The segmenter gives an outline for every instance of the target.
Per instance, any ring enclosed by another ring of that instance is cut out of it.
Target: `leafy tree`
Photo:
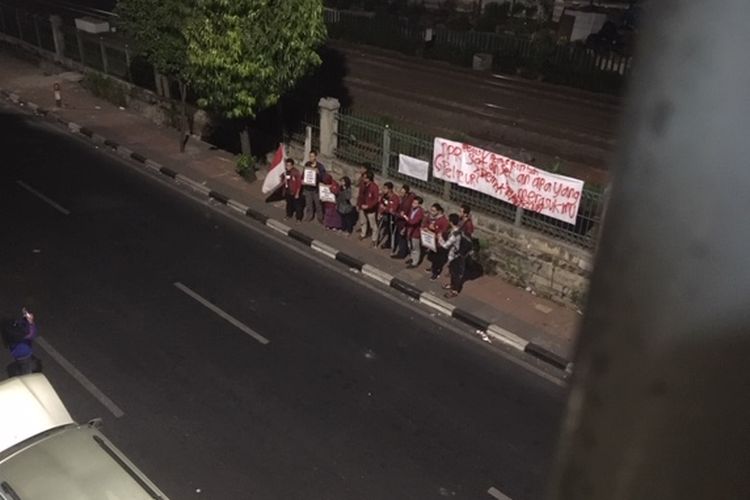
[[[188,125],[186,99],[190,78],[190,71],[187,54],[187,41],[184,35],[184,29],[195,6],[195,0],[118,0],[115,11],[118,15],[117,25],[133,45],[137,53],[145,57],[154,67],[156,71],[173,79],[178,83],[181,101],[180,138],[180,152],[184,151],[185,145],[188,135]]]
[[[196,15],[187,28],[188,53],[194,83],[200,94],[199,104],[217,111],[229,118],[246,120],[241,136],[243,154],[251,154],[247,120],[254,118],[258,112],[277,103],[282,95],[321,61],[316,49],[323,41],[326,35],[321,0],[199,0]]]

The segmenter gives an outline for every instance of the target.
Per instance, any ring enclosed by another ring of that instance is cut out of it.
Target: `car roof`
[[[50,431],[19,447],[8,456],[0,456],[0,499],[3,491],[15,494],[20,500],[141,500],[166,499],[165,495],[151,482],[92,425],[72,425]]]
[[[0,382],[0,421],[0,453],[33,436],[57,427],[73,424],[72,418],[57,394],[48,381],[42,374],[33,374],[20,377],[14,377]]]

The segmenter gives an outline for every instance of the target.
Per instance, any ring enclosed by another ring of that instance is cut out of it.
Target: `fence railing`
[[[457,31],[439,29],[432,31],[432,39],[427,41],[427,30],[410,26],[409,20],[327,9],[324,16],[330,37],[399,51],[406,54],[447,61],[458,65],[471,66],[476,53],[492,54],[493,71],[509,74],[519,73],[551,82],[588,90],[614,93],[619,91],[630,72],[632,61],[631,57],[615,53],[602,54],[575,44],[554,44],[529,38],[487,32]]]
[[[336,157],[353,164],[365,164],[385,178],[407,183],[422,191],[427,192],[454,203],[466,203],[479,211],[499,218],[518,227],[527,228],[586,249],[593,249],[604,203],[601,187],[585,185],[575,224],[568,224],[557,219],[523,209],[488,195],[434,178],[430,167],[428,181],[422,181],[398,173],[399,153],[431,162],[433,153],[433,138],[406,131],[395,130],[390,126],[366,117],[354,115],[341,110],[337,115],[336,140]]]
[[[107,74],[141,85],[145,82],[153,89],[153,68],[141,59],[134,65],[127,43],[113,34],[108,34],[99,36],[83,32],[70,25],[60,26],[62,56]],[[49,18],[22,10],[5,4],[0,4],[0,32],[43,50],[54,53],[56,49],[54,35],[54,30]],[[134,66],[141,73],[146,73],[146,78],[141,77],[139,81],[134,81],[133,71]]]

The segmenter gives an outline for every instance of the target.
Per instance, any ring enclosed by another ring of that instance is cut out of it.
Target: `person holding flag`
[[[285,164],[284,160],[286,156],[283,144],[280,144],[271,163],[271,166],[261,188],[262,194],[268,194],[274,192],[282,186],[284,182],[283,176],[285,171]]]
[[[285,171],[281,174],[284,197],[286,201],[286,214],[285,219],[289,219],[293,216],[298,222],[302,220],[303,212],[303,199],[301,198],[302,182],[301,174],[295,166],[294,159],[288,158],[284,161],[285,167]]]

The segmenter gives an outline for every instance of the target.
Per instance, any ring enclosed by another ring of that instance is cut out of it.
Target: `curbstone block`
[[[394,277],[391,275],[372,266],[368,264],[364,264],[361,270],[362,274],[369,277],[390,287],[392,281]]]
[[[211,192],[210,188],[187,177],[181,174],[177,174],[176,179],[179,182],[185,184],[189,186],[193,189],[205,195],[207,195]],[[148,161],[146,163],[148,166]]]
[[[529,342],[523,351],[537,358],[562,370],[566,370],[568,366],[568,361],[554,353],[546,349],[531,342]]]
[[[280,222],[273,219],[267,219],[265,224],[272,229],[285,235],[287,235],[291,228]]]
[[[238,212],[245,214],[249,207],[238,202],[230,199],[226,205]],[[201,185],[202,187],[202,184],[198,184]]]
[[[269,219],[269,217],[262,213],[252,208],[248,208],[246,212],[247,216],[264,224],[266,224]]]
[[[454,311],[456,306],[428,292],[425,292],[420,295],[419,299],[420,303],[432,308],[450,317],[452,317]]]
[[[486,331],[487,335],[500,342],[521,351],[525,351],[526,346],[529,342],[496,324],[491,324]]]
[[[296,240],[308,246],[312,246],[314,239],[295,229],[291,229],[287,235],[291,238]],[[337,256],[338,258],[338,253]]]
[[[486,332],[490,324],[488,321],[484,320],[473,314],[463,310],[457,308],[453,310],[452,317],[453,317],[478,329]]]
[[[317,240],[313,240],[310,246],[312,249],[329,257],[335,260],[338,250],[324,243]]]
[[[394,277],[391,283],[391,287],[415,299],[419,300],[421,295],[423,292],[411,284],[402,280],[398,278]]]
[[[150,159],[148,159],[144,162],[145,166],[159,172],[161,171],[162,165]]]
[[[136,152],[132,152],[130,156],[131,158],[132,159],[141,163],[145,163],[146,159],[146,157]]]
[[[357,259],[341,252],[338,252],[335,259],[351,268],[361,271],[363,266],[364,266],[364,262]]]
[[[126,147],[122,146],[118,146],[116,149],[116,153],[120,156],[128,159],[132,157],[133,151]]]
[[[211,198],[225,205],[229,202],[229,198],[226,196],[220,193],[213,190],[211,190],[208,194],[209,198]]]
[[[175,171],[170,169],[167,167],[162,166],[159,170],[159,172],[175,180],[178,174]]]

